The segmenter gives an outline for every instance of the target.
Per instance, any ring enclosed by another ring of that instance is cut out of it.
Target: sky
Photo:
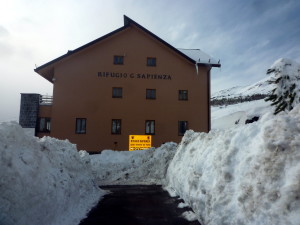
[[[193,0],[162,0],[158,1],[140,0],[32,0],[0,0],[0,121],[19,120],[20,93],[35,93],[52,95],[52,84],[34,72],[35,67],[42,65],[64,54],[69,50],[75,49],[114,30],[123,26],[123,15],[126,15],[170,44],[178,48],[199,48],[216,59],[220,59],[221,68],[213,68],[211,78],[212,92],[236,86],[245,86],[258,81],[266,76],[266,71],[278,58],[290,58],[300,62],[300,0],[294,0]]]

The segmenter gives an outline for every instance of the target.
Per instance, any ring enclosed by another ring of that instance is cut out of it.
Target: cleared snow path
[[[98,224],[105,225],[111,224],[118,225],[118,224],[125,225],[171,225],[199,225],[199,221],[188,221],[181,216],[187,209],[186,207],[182,208],[178,208],[178,205],[181,201],[177,198],[171,198],[167,192],[163,190],[160,185],[118,185],[116,186],[102,186],[101,189],[108,190],[112,192],[104,196],[104,197],[99,203],[90,213],[87,218],[80,223],[80,225],[94,225]]]

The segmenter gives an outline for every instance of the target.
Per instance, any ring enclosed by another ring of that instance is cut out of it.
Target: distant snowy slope
[[[268,76],[263,79],[251,85],[245,86],[239,86],[226,89],[216,92],[212,94],[211,99],[233,98],[240,97],[250,96],[255,95],[260,95],[258,94],[264,95],[268,94],[275,88],[274,84],[270,84],[269,82],[272,77],[273,76]]]

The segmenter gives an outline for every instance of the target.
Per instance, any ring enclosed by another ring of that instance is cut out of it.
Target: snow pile
[[[59,225],[57,224],[71,225],[78,224],[94,204],[96,204],[104,192],[96,186],[92,175],[90,159],[87,153],[83,151],[77,153],[76,146],[66,141],[60,141],[56,139],[47,137],[40,139],[25,134],[24,130],[16,123],[0,123],[0,223],[7,225],[41,224],[46,225]]]
[[[267,113],[257,122],[224,130],[214,130],[207,134],[188,131],[184,137],[168,169],[166,181],[166,189],[174,196],[178,195],[191,206],[201,224],[210,225],[222,224],[241,225],[246,224],[299,225],[300,215],[300,104],[288,113],[281,113],[275,116],[271,113]]]
[[[91,156],[94,172],[97,178],[98,185],[108,185],[119,184],[123,185],[134,184],[162,184],[162,180],[165,180],[166,173],[169,163],[172,159],[175,153],[178,144],[172,143],[167,143],[158,148],[152,148],[147,150],[135,151],[119,151],[105,150],[100,154]]]

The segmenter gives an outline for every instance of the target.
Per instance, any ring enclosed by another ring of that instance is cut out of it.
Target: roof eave
[[[219,67],[220,69],[221,65],[222,64],[218,64],[204,63],[197,63],[197,65],[205,66],[214,67]]]

